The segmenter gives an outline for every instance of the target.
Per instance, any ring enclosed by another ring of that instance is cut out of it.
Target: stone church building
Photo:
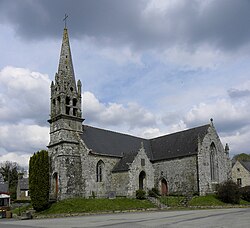
[[[112,194],[119,196],[135,197],[136,190],[142,189],[146,191],[155,187],[164,195],[174,193],[178,194],[195,193],[202,195],[213,192],[216,185],[228,179],[231,174],[231,165],[229,157],[229,146],[223,147],[212,121],[208,124],[179,132],[151,139],[146,139],[94,127],[83,124],[82,112],[81,89],[82,85],[79,79],[76,83],[74,72],[67,28],[64,29],[58,71],[55,75],[55,79],[51,84],[51,110],[49,122],[50,126],[50,141],[48,147],[50,159],[50,198],[58,200],[75,197],[90,197],[94,195],[98,197],[107,197]]]

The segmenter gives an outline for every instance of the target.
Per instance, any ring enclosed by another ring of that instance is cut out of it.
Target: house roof
[[[20,190],[28,190],[29,188],[29,178],[24,178],[20,179]]]
[[[245,169],[247,169],[250,173],[250,161],[239,161]]]
[[[8,183],[0,183],[0,193],[7,193],[8,191]]]
[[[190,129],[159,137],[151,139],[145,139],[129,135],[106,130],[84,125],[83,133],[81,137],[89,149],[96,154],[100,154],[109,156],[113,156],[122,157],[121,162],[117,168],[117,169],[123,169],[131,158],[129,158],[129,154],[134,155],[133,151],[138,151],[141,146],[141,142],[143,142],[144,148],[147,155],[151,161],[163,160],[167,159],[180,157],[193,155],[197,154],[198,138],[202,140],[206,134],[208,129],[211,125],[206,125]]]

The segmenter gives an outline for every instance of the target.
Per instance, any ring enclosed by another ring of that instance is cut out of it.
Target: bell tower
[[[79,134],[82,134],[82,123],[84,119],[82,119],[81,100],[81,89],[82,85],[79,79],[76,85],[69,40],[68,31],[65,24],[62,42],[58,70],[55,75],[55,79],[51,84],[51,91],[50,118],[48,121],[50,124],[50,141],[48,146],[48,150],[50,159],[50,200],[59,200],[82,195],[82,171],[80,149],[80,139]]]
[[[71,53],[67,28],[64,28],[63,37],[60,56],[59,63],[58,71],[55,75],[55,82],[52,81],[51,86],[51,110],[49,123],[51,124],[50,132],[58,130],[61,126],[58,120],[62,119],[68,126],[72,130],[82,133],[82,126],[83,118],[82,120],[81,101],[81,82],[79,79],[76,86],[76,84]]]

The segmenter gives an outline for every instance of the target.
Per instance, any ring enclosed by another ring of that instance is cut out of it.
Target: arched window
[[[101,160],[99,161],[98,162],[96,168],[96,181],[98,182],[102,182],[103,180],[103,174],[104,168],[104,164],[102,160]]]
[[[217,170],[216,155],[216,148],[213,142],[210,146],[210,169],[211,177],[211,181],[217,181]]]
[[[58,175],[59,174],[55,173],[53,175],[53,189],[54,197],[57,198],[58,194]]]

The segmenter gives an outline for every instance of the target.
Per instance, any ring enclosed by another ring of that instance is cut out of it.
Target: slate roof
[[[81,137],[89,149],[93,152],[99,154],[107,155],[112,156],[121,157],[125,154],[134,151],[138,151],[141,147],[141,142],[143,142],[144,146],[146,152],[150,159],[152,157],[150,153],[151,153],[150,142],[146,139],[141,138],[125,134],[115,132],[93,127],[92,126],[84,125],[83,133]]]
[[[8,183],[0,183],[0,193],[7,193],[8,191]]]
[[[81,137],[87,146],[93,153],[111,156],[122,157],[121,161],[117,164],[116,170],[123,170],[129,166],[125,165],[130,162],[132,158],[128,154],[134,155],[133,151],[138,151],[141,146],[141,142],[143,142],[145,151],[147,155],[152,162],[160,160],[170,159],[180,157],[193,155],[197,154],[198,136],[202,140],[206,134],[208,129],[211,125],[206,125],[190,129],[159,137],[151,139],[145,139],[125,134],[119,133],[84,125],[83,133]]]
[[[186,156],[193,155],[197,154],[198,148],[198,135],[202,141],[204,137],[205,136],[210,125],[205,125],[203,126],[202,126],[186,130],[155,138],[150,140],[151,142],[151,146],[153,154],[153,159],[154,161],[174,158]]]
[[[113,172],[120,172],[127,171],[129,169],[129,165],[134,161],[134,159],[138,153],[138,151],[134,152],[132,152],[124,154],[124,155],[120,161],[116,164],[113,170]]]
[[[239,161],[243,166],[243,167],[249,171],[250,173],[250,161]]]

